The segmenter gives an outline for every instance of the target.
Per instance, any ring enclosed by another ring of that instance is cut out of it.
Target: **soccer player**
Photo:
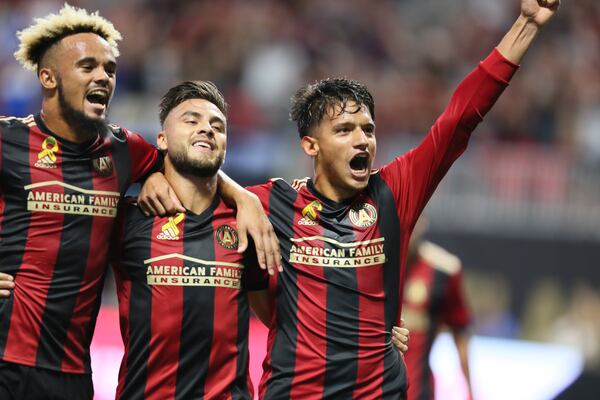
[[[120,370],[117,397],[125,399],[137,398],[156,399],[180,398],[185,399],[252,399],[252,388],[248,379],[248,309],[247,290],[266,289],[266,281],[255,260],[237,252],[239,242],[235,219],[235,210],[225,204],[217,190],[217,173],[224,159],[227,139],[226,105],[222,95],[211,82],[188,81],[171,88],[163,98],[160,107],[160,118],[163,129],[158,135],[158,147],[165,152],[165,176],[187,211],[168,217],[147,217],[137,205],[129,204],[118,217],[124,220],[120,234],[115,236],[116,247],[114,269],[117,282],[121,327],[125,350]]]
[[[459,258],[433,243],[423,240],[423,236],[427,223],[422,215],[415,226],[409,244],[407,262],[406,290],[404,291],[403,316],[411,332],[411,349],[405,356],[408,379],[408,400],[427,400],[434,399],[434,379],[429,363],[429,357],[434,340],[442,327],[450,328],[457,349],[462,370],[466,380],[468,393],[471,399],[471,388],[469,375],[468,351],[470,314],[463,295],[461,262]]]
[[[521,0],[521,14],[496,48],[457,88],[446,109],[419,146],[376,171],[371,170],[376,148],[373,98],[366,88],[358,82],[342,79],[327,79],[301,89],[294,97],[291,115],[298,127],[302,148],[314,161],[314,178],[287,183],[278,178],[253,189],[259,196],[279,237],[285,265],[284,271],[270,278],[269,289],[273,313],[269,333],[267,354],[259,395],[265,399],[343,398],[382,399],[406,398],[406,372],[401,358],[391,345],[390,336],[393,326],[399,324],[404,274],[409,238],[419,215],[438,184],[456,158],[465,150],[470,135],[507,86],[523,56],[542,27],[554,16],[560,0]]]
[[[90,399],[93,393],[90,365],[89,346],[94,328],[108,255],[108,245],[120,198],[131,184],[162,167],[162,156],[139,136],[123,128],[106,124],[106,115],[116,82],[117,42],[121,37],[111,23],[98,15],[66,5],[60,12],[40,19],[19,34],[20,46],[14,56],[27,68],[37,73],[42,89],[42,107],[39,113],[23,118],[0,118],[0,206],[2,221],[0,232],[0,295],[13,294],[0,302],[0,399],[44,399],[49,398]],[[252,237],[265,249],[273,243],[259,216],[253,219],[252,227],[261,226],[264,233]],[[271,250],[268,260],[272,266],[277,254]],[[246,206],[252,208],[252,200]]]

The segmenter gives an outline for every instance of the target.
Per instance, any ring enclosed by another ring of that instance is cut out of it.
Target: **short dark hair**
[[[185,81],[171,88],[162,98],[159,107],[159,116],[162,127],[170,111],[186,100],[195,99],[203,99],[213,103],[226,117],[228,107],[223,95],[216,86],[216,85],[209,81],[193,80],[195,81]]]
[[[363,105],[367,107],[373,119],[375,119],[374,99],[366,86],[356,81],[343,78],[327,78],[306,86],[297,91],[292,98],[292,102],[290,114],[290,119],[294,122],[296,122],[300,138],[309,135],[310,129],[318,125],[325,114],[330,109],[341,104],[341,108],[340,113],[347,111],[346,107],[349,102],[354,102],[359,105]]]

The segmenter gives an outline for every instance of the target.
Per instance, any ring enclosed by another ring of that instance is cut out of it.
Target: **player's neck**
[[[200,214],[210,206],[217,192],[217,179],[216,175],[211,177],[203,177],[184,175],[177,172],[173,166],[166,161],[165,164],[165,177],[169,183],[182,204],[185,208],[195,214]]]
[[[87,134],[82,134],[82,130],[66,121],[60,112],[60,108],[50,101],[44,98],[40,115],[46,126],[52,133],[68,141],[76,143],[83,143],[91,139],[93,135]],[[92,134],[96,135],[98,133],[95,132]]]
[[[340,187],[335,185],[328,179],[323,175],[318,173],[313,176],[313,180],[314,186],[318,192],[326,198],[335,202],[339,203],[349,199],[357,195],[361,190],[348,189]]]

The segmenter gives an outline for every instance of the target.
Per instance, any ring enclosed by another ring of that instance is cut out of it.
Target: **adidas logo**
[[[157,239],[162,240],[172,240],[170,241],[178,240],[180,239],[178,235],[174,234],[174,232],[166,231],[162,232],[161,232],[157,235]]]
[[[47,156],[43,158],[38,160],[34,165],[35,165],[35,167],[41,168],[52,169],[57,168],[56,164],[50,159],[51,158]]]
[[[317,222],[305,217],[303,217],[298,221],[298,225],[299,225],[315,226],[319,224]]]

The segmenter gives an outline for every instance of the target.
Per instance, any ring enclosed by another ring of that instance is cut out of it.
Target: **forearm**
[[[507,59],[516,64],[520,63],[522,58],[533,42],[539,31],[539,26],[528,18],[521,15],[499,43],[496,49]]]

